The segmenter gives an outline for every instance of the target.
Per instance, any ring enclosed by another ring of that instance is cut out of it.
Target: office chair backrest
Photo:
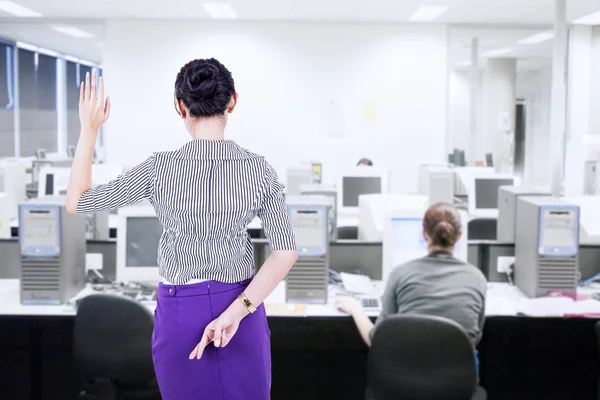
[[[476,388],[476,372],[473,348],[464,330],[456,323],[447,319],[431,316],[397,315],[385,320],[375,329],[368,361],[368,391],[374,400],[470,400]]]
[[[74,359],[79,372],[84,379],[102,378],[122,383],[148,382],[153,380],[155,376],[151,351],[151,341],[154,323],[152,314],[145,306],[132,299],[122,296],[99,294],[94,294],[80,300],[75,321],[74,336]]]

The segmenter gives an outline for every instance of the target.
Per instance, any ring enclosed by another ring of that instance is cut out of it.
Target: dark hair
[[[460,215],[458,211],[453,205],[446,203],[437,203],[429,208],[426,212],[423,221],[423,228],[431,241],[430,245],[446,248],[453,246],[456,242],[462,230]]]
[[[235,87],[233,78],[229,70],[217,60],[212,58],[210,59],[197,59],[190,62],[183,66],[176,77],[175,86],[175,97],[183,102],[193,117],[210,117],[224,114],[235,91]]]
[[[372,166],[373,166],[373,164],[371,160],[367,158],[362,158],[358,161],[357,166],[363,165]]]

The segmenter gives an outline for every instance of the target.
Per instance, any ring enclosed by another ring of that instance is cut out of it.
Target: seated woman
[[[464,329],[470,339],[474,349],[476,362],[478,365],[476,346],[481,337],[485,316],[485,300],[487,283],[482,271],[471,265],[453,257],[454,244],[461,238],[461,224],[459,212],[451,204],[439,203],[428,208],[423,221],[423,234],[428,246],[429,255],[399,266],[390,273],[382,299],[382,311],[374,326],[359,302],[350,297],[340,298],[336,307],[352,316],[364,341],[370,346],[373,331],[380,322],[389,316],[396,314],[412,314],[438,316],[455,321]]]

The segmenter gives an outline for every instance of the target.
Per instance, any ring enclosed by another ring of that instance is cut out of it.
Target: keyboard
[[[377,309],[381,308],[380,300],[378,298],[370,297],[363,297],[365,298],[361,298],[361,304],[363,308],[368,309]]]

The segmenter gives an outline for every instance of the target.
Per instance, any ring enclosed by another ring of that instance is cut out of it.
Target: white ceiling
[[[521,40],[544,31],[539,29],[524,29],[453,29],[450,31],[449,44],[449,62],[451,67],[455,69],[468,69],[471,56],[472,38],[478,38],[479,53],[483,61],[486,58],[484,54],[487,52],[500,49],[512,49],[509,53],[497,57],[514,58],[519,59],[518,67],[523,70],[534,69],[551,64],[552,50],[552,40],[548,40],[541,43],[525,45],[517,43]],[[485,62],[481,64],[485,68]]]
[[[361,21],[406,21],[420,5],[447,5],[450,9],[437,21],[443,23],[516,24],[552,24],[553,8],[554,0],[351,0],[230,0],[240,20],[244,20]],[[97,0],[93,1],[71,0],[12,0],[21,5],[41,13],[47,18],[70,18],[103,19],[118,18],[168,19],[205,19],[209,18],[202,6],[203,0]],[[574,19],[600,9],[600,0],[568,0],[568,19]],[[205,0],[209,2],[223,2],[223,0]]]
[[[482,50],[511,46],[528,35],[539,32],[540,26],[551,25],[553,18],[553,0],[234,0],[230,0],[239,20],[262,21],[397,22],[406,22],[420,5],[447,5],[450,9],[434,22],[455,25],[476,25],[484,29],[466,30],[451,37],[450,51],[452,62],[460,62],[469,55],[470,38],[474,33],[481,38]],[[91,1],[75,0],[11,0],[19,4],[42,14],[43,18],[17,18],[0,11],[0,36],[31,43],[57,51],[97,62],[101,62],[103,27],[104,21],[108,19],[187,19],[208,20],[209,16],[202,6],[202,0],[98,0]],[[600,0],[568,0],[568,21],[600,10]],[[551,41],[539,45],[526,47],[520,46],[511,56],[531,59],[548,57]],[[63,25],[74,26],[93,34],[94,38],[78,39],[53,31],[49,25]],[[536,31],[528,31],[527,26],[537,26]],[[218,2],[223,0],[205,0],[209,2]],[[513,29],[491,29],[500,27]]]

